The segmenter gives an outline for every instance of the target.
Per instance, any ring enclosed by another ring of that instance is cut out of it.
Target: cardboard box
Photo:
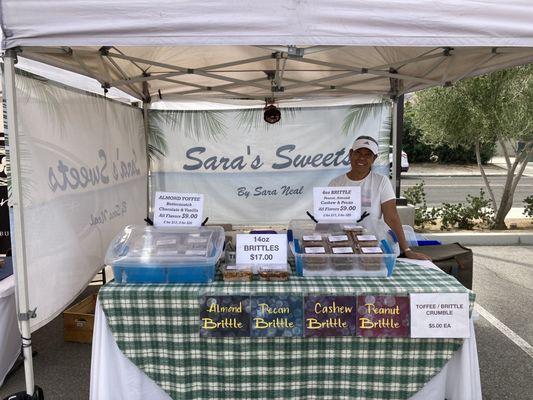
[[[67,341],[83,343],[92,343],[92,338],[94,322],[94,317],[97,294],[94,294],[84,299],[80,302],[65,310],[63,314],[64,320],[64,340]]]

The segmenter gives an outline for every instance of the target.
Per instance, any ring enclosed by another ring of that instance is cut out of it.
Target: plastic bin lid
[[[215,264],[221,254],[224,241],[224,229],[218,226],[200,227],[161,227],[130,225],[124,228],[122,232],[113,239],[106,253],[105,263],[109,265],[126,265],[155,266],[164,265],[187,266]]]

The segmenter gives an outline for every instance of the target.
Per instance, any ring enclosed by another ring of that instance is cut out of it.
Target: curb
[[[412,172],[402,173],[402,177],[417,176],[452,176],[471,177],[469,176],[477,177],[481,177],[481,174],[477,171],[473,172],[453,171],[423,171],[419,172]],[[491,177],[506,176],[507,174],[503,172],[497,172],[491,171],[493,172],[487,172],[485,176]]]
[[[476,233],[464,232],[442,233],[438,233],[424,234],[425,237],[432,240],[438,240],[445,244],[458,242],[464,245],[487,246],[531,245],[533,245],[533,232],[529,231],[530,232],[510,232],[502,233],[498,232]]]

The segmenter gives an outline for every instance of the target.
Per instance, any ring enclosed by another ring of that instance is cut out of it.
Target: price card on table
[[[238,234],[236,237],[236,264],[272,264],[287,265],[287,234]]]
[[[188,193],[156,192],[154,206],[154,226],[164,227],[165,226],[201,226],[203,215],[204,194]]]
[[[466,338],[470,337],[469,321],[469,299],[467,293],[413,293],[410,295],[411,315],[411,337],[416,338]]]
[[[351,221],[358,220],[361,216],[361,187],[313,187],[314,206],[313,211],[314,216],[319,222],[338,221]]]

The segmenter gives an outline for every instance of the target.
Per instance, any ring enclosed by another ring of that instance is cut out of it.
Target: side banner
[[[349,170],[349,150],[354,139],[361,135],[373,136],[380,144],[380,155],[374,166],[380,172],[388,175],[389,167],[388,157],[391,122],[391,109],[388,103],[357,106],[282,109],[282,122],[270,125],[263,121],[263,109],[255,109],[216,111],[150,111],[150,145],[157,156],[151,178],[151,191],[205,193],[204,217],[209,217],[210,222],[242,224],[269,224],[284,223],[293,218],[307,218],[306,211],[312,212],[312,195],[314,186],[327,186],[331,179]]]
[[[37,318],[31,320],[32,329],[37,329],[62,311],[79,293],[103,265],[105,252],[112,238],[127,224],[142,223],[146,212],[146,176],[145,145],[141,110],[83,92],[24,76],[18,75],[16,80],[19,121],[19,134],[27,263],[30,307],[37,307]]]
[[[5,149],[4,133],[0,131],[0,254],[5,255],[11,246],[10,241],[10,226],[9,219],[8,196],[7,173],[8,167]],[[3,122],[0,126],[3,130]]]

